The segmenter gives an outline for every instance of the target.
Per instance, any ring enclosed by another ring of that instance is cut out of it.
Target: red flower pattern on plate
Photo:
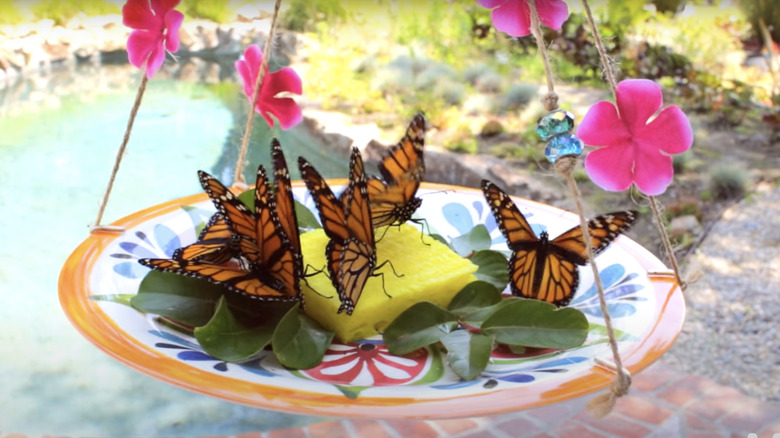
[[[427,349],[420,349],[404,356],[396,356],[390,353],[384,345],[377,342],[365,341],[357,344],[333,344],[326,352],[320,365],[302,372],[310,377],[320,381],[336,384],[356,386],[383,386],[404,384],[413,381],[425,371],[430,355]]]

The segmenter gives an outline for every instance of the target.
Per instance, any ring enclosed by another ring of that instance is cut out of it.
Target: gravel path
[[[720,221],[712,228],[702,244],[686,263],[683,278],[693,278],[700,273],[701,277],[686,289],[687,316],[682,332],[674,345],[661,360],[686,372],[706,377],[764,400],[780,402],[780,331],[777,323],[780,314],[780,187],[763,184],[753,195],[727,210]]]

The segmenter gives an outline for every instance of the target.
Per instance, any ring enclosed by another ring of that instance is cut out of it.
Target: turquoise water
[[[94,220],[125,128],[139,78],[137,72],[118,67],[107,67],[98,71],[63,74],[49,80],[45,86],[35,82],[0,91],[0,201],[2,240],[0,247],[0,373],[0,431],[78,436],[191,436],[240,433],[301,425],[317,418],[288,415],[251,408],[187,391],[131,370],[97,349],[80,335],[70,323],[59,306],[57,283],[60,267],[73,249],[88,236],[88,227]],[[196,174],[197,169],[208,170],[229,184],[240,141],[241,120],[245,105],[234,84],[204,85],[154,78],[149,84],[102,223],[107,223],[149,206],[201,191]],[[280,136],[291,163],[300,154],[319,164],[326,177],[346,175],[346,157],[327,155],[298,128]],[[267,161],[269,131],[256,134],[245,178],[252,183],[258,161]]]

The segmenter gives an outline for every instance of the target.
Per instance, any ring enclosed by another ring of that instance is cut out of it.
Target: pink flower
[[[479,5],[492,10],[491,19],[496,29],[515,37],[521,37],[529,35],[531,22],[530,9],[527,0],[478,0]],[[568,17],[568,8],[564,0],[536,0],[535,4],[538,12],[541,24],[552,29],[559,30]]]
[[[682,153],[691,147],[693,140],[693,132],[689,121],[683,111],[676,106],[670,106],[660,110],[663,105],[661,88],[651,80],[641,79],[629,79],[619,83],[617,89],[617,106],[607,101],[598,102],[590,108],[577,129],[577,135],[585,144],[602,147],[590,152],[585,159],[585,168],[591,179],[599,186],[610,191],[620,191],[628,189],[633,182],[645,194],[653,196],[664,192],[673,179],[672,154]]]
[[[259,95],[256,104],[255,110],[264,117],[270,127],[274,127],[274,122],[270,115],[275,116],[282,129],[287,129],[301,122],[303,118],[301,110],[293,98],[287,97],[276,97],[281,93],[302,94],[302,88],[301,79],[293,69],[286,67],[272,73],[267,72],[263,78]],[[241,78],[243,85],[243,91],[251,103],[253,99],[255,83],[263,60],[263,53],[257,45],[250,45],[245,51],[242,58],[235,62],[235,66]]]
[[[430,367],[431,357],[427,349],[420,349],[403,356],[393,356],[384,345],[371,341],[363,341],[357,344],[331,344],[319,366],[306,370],[302,370],[303,373],[317,380],[337,384],[357,386],[381,386],[405,384],[419,377]]]
[[[134,30],[130,35],[127,42],[128,59],[136,68],[141,68],[146,62],[146,72],[147,78],[151,78],[162,65],[165,58],[165,51],[174,52],[178,50],[179,44],[178,32],[184,18],[182,13],[173,9],[178,5],[179,0],[128,0],[122,9],[123,23]]]

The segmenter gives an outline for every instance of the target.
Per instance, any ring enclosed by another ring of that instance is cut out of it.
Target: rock
[[[700,222],[694,215],[685,215],[673,218],[669,226],[669,236],[675,238],[679,238],[687,234],[693,235],[697,235],[701,233],[702,229]]]

